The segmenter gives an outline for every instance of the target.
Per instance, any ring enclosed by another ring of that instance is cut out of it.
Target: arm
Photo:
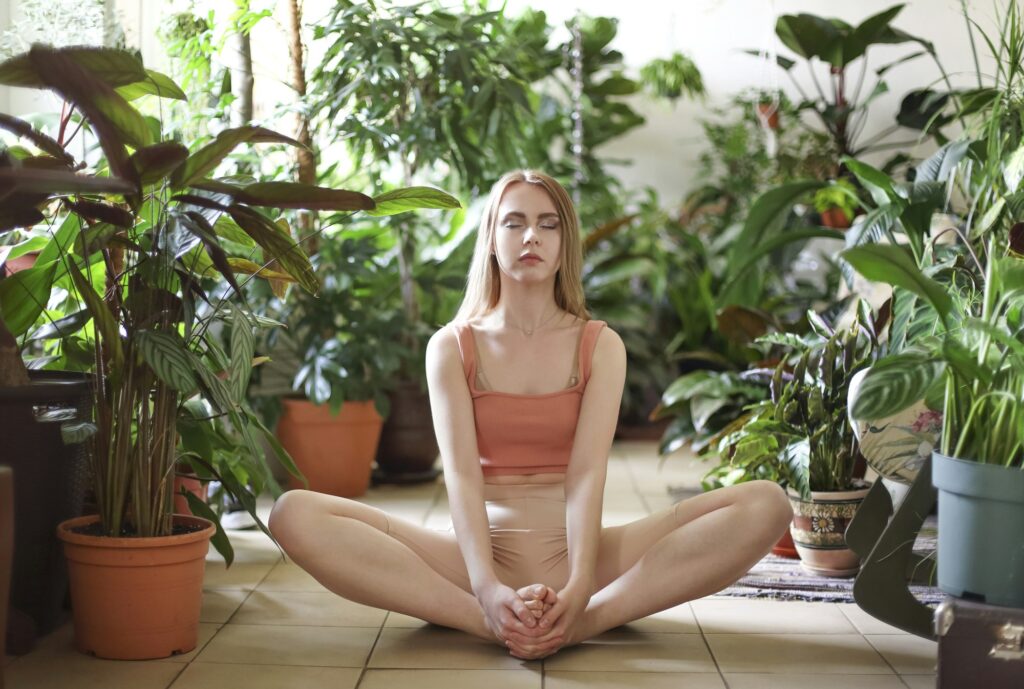
[[[566,476],[566,523],[570,570],[570,575],[567,587],[584,592],[588,601],[593,587],[608,458],[616,427],[626,373],[626,351],[621,339],[615,331],[605,328],[598,337],[593,357],[592,372],[584,393],[570,461]]]
[[[454,332],[446,327],[434,334],[427,345],[426,354],[429,394],[435,433],[438,442],[449,500],[453,524],[475,594],[479,597],[482,591],[496,583],[488,523],[483,500],[483,479],[475,433],[472,401],[459,354],[458,343]]]

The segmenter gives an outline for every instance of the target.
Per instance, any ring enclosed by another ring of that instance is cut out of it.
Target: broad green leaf
[[[997,222],[1002,214],[1006,204],[1006,199],[1000,196],[987,210],[977,223],[970,231],[970,237],[973,239],[980,237],[990,230]]]
[[[254,424],[263,436],[268,445],[272,448],[279,461],[289,474],[300,479],[308,485],[305,478],[274,433],[270,431],[252,411],[246,409],[245,413],[248,418],[250,423]]]
[[[943,364],[920,354],[911,352],[891,356],[876,362],[865,376],[855,397],[851,401],[851,415],[855,420],[881,421],[923,399],[927,390],[943,370]]]
[[[913,292],[930,303],[939,314],[945,323],[953,306],[952,299],[942,285],[923,274],[903,247],[886,244],[872,244],[844,250],[840,255],[867,279],[904,288]]]
[[[115,89],[127,101],[134,100],[145,95],[154,95],[165,98],[187,101],[187,96],[171,78],[162,73],[147,69],[145,79]]]
[[[229,539],[219,521],[219,517],[206,502],[201,500],[183,487],[183,492],[192,514],[210,521],[215,525],[215,532],[211,539],[211,543],[225,560],[225,566],[229,567],[233,562],[234,552]]]
[[[190,352],[192,363],[192,370],[197,374],[200,385],[207,399],[219,413],[230,413],[234,408],[234,404],[225,383],[196,356]]]
[[[128,51],[118,49],[101,47],[66,47],[55,50],[89,72],[98,79],[112,87],[119,87],[145,79],[147,74],[140,61]],[[7,60],[0,64],[0,84],[30,88],[45,88],[50,84],[30,58],[29,53],[22,53]]]
[[[172,186],[179,188],[187,186],[203,178],[217,167],[234,148],[243,143],[275,142],[301,146],[296,140],[265,128],[254,126],[246,126],[224,130],[218,134],[214,141],[189,156],[173,173],[171,179]]]
[[[916,168],[915,182],[927,182],[932,181],[945,182],[957,165],[967,153],[970,141],[965,140],[959,140],[945,145]]]
[[[387,216],[418,209],[450,209],[461,208],[459,201],[454,197],[440,190],[428,187],[409,187],[390,191],[373,198],[376,207],[367,211],[367,215],[376,216]]]
[[[60,429],[62,442],[66,445],[70,445],[79,444],[91,437],[98,431],[97,426],[91,422],[84,421],[80,422],[65,422],[61,424]]]
[[[289,274],[262,267],[258,264],[252,261],[235,257],[228,257],[228,264],[235,273],[239,273],[253,275],[270,280],[277,280],[294,283],[297,280]]]
[[[105,351],[109,353],[111,361],[110,374],[114,385],[120,384],[124,363],[123,348],[118,324],[111,312],[100,296],[82,273],[75,260],[68,260],[64,262],[67,266],[69,274],[81,298],[85,303],[95,322],[100,344]]]
[[[870,17],[857,26],[843,43],[843,63],[848,64],[859,57],[863,56],[868,47],[879,40],[883,32],[900,12],[905,5],[898,4]]]
[[[196,379],[193,370],[193,359],[184,342],[177,333],[161,331],[142,330],[135,333],[135,345],[143,359],[163,382],[187,396],[196,389]]]
[[[248,248],[256,246],[254,240],[239,227],[237,223],[227,214],[222,214],[216,221],[213,227],[216,234],[224,239],[241,245]]]
[[[741,275],[751,268],[755,262],[764,256],[786,245],[815,238],[821,238],[842,240],[846,237],[843,232],[823,227],[806,227],[786,232],[776,236],[761,244],[745,254],[745,259],[739,264],[735,270],[736,275]]]
[[[305,289],[315,295],[319,289],[319,283],[308,258],[292,237],[264,216],[244,206],[234,205],[230,209],[231,215],[238,224],[266,252],[265,259],[275,259],[283,270],[289,274]]]
[[[186,160],[189,151],[181,144],[169,141],[155,144],[136,150],[129,159],[140,180],[143,185],[153,184],[162,180]]]
[[[371,210],[375,207],[373,199],[359,192],[333,189],[304,184],[285,182],[261,182],[248,185],[234,193],[235,200],[249,205],[316,210],[354,211],[359,210]]]
[[[809,14],[804,13],[797,15],[782,15],[776,22],[776,33],[784,45],[803,57],[808,58],[817,57],[837,67],[843,66],[841,50],[842,46],[840,33],[835,26],[826,19]]]
[[[50,262],[20,271],[0,281],[0,316],[13,336],[19,337],[31,327],[47,305],[56,269],[56,262]]]
[[[47,323],[34,331],[28,338],[29,341],[48,339],[64,338],[78,331],[93,318],[86,308],[78,311],[54,321]]]
[[[897,196],[891,178],[883,172],[867,164],[845,155],[841,160],[857,177],[862,184],[869,192],[877,206],[883,206],[897,200]]]
[[[27,168],[0,168],[0,183],[19,192],[46,194],[54,194],[89,193],[87,194],[108,193],[120,194],[129,193],[135,188],[129,181],[115,177],[102,177],[80,174],[68,171]]]

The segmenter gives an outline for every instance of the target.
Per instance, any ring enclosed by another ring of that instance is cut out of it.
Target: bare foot
[[[542,584],[537,584],[524,587],[516,592],[524,602],[535,618],[539,619],[547,611],[557,602],[557,593],[551,588]]]

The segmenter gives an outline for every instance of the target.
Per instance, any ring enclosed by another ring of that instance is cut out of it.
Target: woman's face
[[[502,272],[515,279],[527,282],[536,282],[554,278],[560,266],[562,227],[554,202],[544,188],[535,184],[516,182],[506,188],[499,203],[495,233],[495,254]]]

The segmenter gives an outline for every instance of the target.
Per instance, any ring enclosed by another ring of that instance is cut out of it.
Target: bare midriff
[[[484,482],[490,484],[516,485],[535,484],[552,484],[565,482],[565,473],[540,473],[538,474],[513,474],[484,476]]]

